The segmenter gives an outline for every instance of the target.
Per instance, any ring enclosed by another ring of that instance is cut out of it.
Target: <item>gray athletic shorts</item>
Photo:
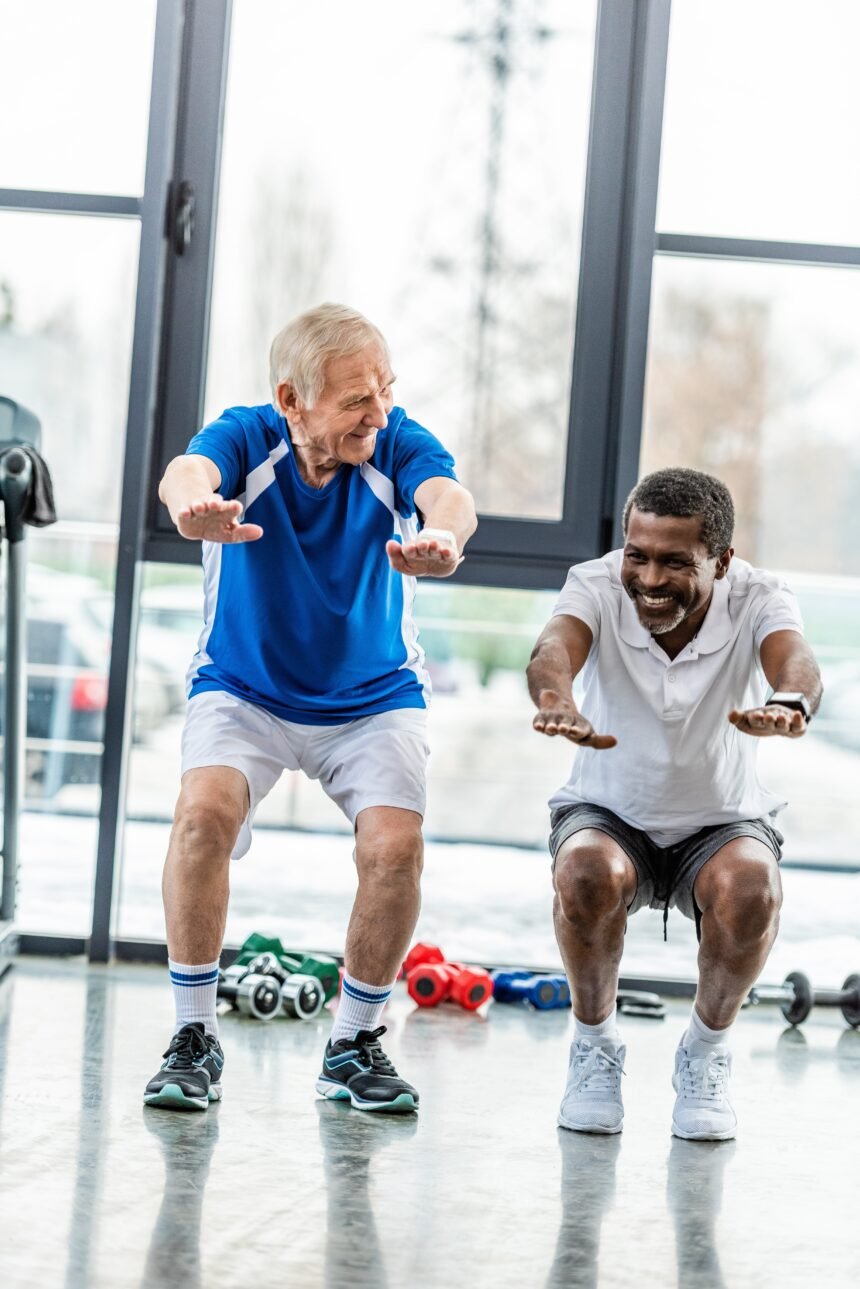
[[[687,917],[695,920],[699,936],[701,914],[693,895],[694,882],[706,862],[729,841],[742,836],[753,837],[768,846],[778,862],[782,855],[783,836],[764,819],[749,819],[723,825],[707,826],[679,842],[665,847],[658,846],[648,834],[631,826],[610,810],[600,806],[578,803],[552,811],[549,845],[554,867],[560,846],[578,831],[591,828],[601,831],[618,843],[636,868],[638,881],[636,893],[627,912],[631,914],[646,906],[664,910],[664,936],[669,907],[676,907]]]

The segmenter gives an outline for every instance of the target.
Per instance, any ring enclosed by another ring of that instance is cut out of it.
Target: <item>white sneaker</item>
[[[621,1132],[624,1114],[621,1093],[621,1080],[626,1052],[626,1047],[610,1039],[594,1042],[587,1038],[579,1038],[571,1044],[567,1082],[558,1117],[559,1126],[575,1131],[606,1134]]]
[[[675,1055],[675,1069],[672,1082],[677,1094],[672,1121],[672,1133],[679,1138],[694,1140],[727,1140],[735,1137],[737,1122],[736,1115],[728,1096],[728,1089],[732,1060],[728,1047],[722,1044],[716,1045],[693,1042],[688,1048],[682,1038]]]

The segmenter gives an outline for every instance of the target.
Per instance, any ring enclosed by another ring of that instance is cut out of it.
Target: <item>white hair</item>
[[[292,319],[275,337],[270,348],[270,379],[274,408],[279,411],[278,386],[288,380],[304,406],[312,408],[325,387],[325,366],[330,359],[354,354],[376,341],[390,361],[388,346],[382,334],[370,321],[357,311],[341,304],[324,303]]]

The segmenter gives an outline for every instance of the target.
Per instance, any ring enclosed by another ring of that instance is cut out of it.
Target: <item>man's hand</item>
[[[427,540],[420,535],[415,540],[401,544],[393,539],[386,543],[386,549],[391,567],[403,574],[414,576],[446,577],[451,575],[462,561],[455,543],[442,541],[432,537]]]
[[[757,737],[781,736],[791,738],[799,738],[805,734],[808,725],[802,712],[776,704],[771,704],[745,711],[732,710],[728,715],[728,720],[743,733]]]
[[[258,540],[263,534],[262,528],[255,524],[241,524],[238,519],[242,512],[241,503],[237,500],[226,501],[217,493],[192,503],[178,510],[176,524],[179,534],[188,539],[228,544]]]
[[[603,750],[617,746],[617,740],[614,736],[597,734],[588,720],[576,710],[571,702],[563,700],[553,691],[541,691],[539,709],[533,721],[533,728],[538,732],[551,737],[561,736],[578,745]]]

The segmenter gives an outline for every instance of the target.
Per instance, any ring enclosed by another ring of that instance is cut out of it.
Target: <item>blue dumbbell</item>
[[[500,971],[493,975],[493,996],[495,1001],[505,1003],[527,1002],[537,1009],[544,1010],[566,1008],[570,1006],[570,995],[567,979],[563,976],[537,976],[527,971]]]

